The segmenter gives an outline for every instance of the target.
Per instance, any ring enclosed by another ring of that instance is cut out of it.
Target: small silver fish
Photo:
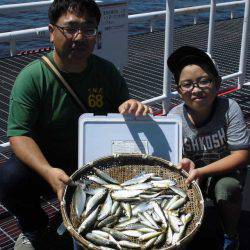
[[[152,205],[148,202],[143,202],[141,203],[140,203],[134,207],[132,209],[132,215],[135,216],[136,216],[140,211],[141,213],[150,209],[152,209]]]
[[[168,210],[173,210],[177,209],[185,204],[187,200],[187,196],[185,197],[183,197],[174,202],[169,206],[168,205]]]
[[[152,199],[156,200],[157,198],[156,197],[160,195],[162,192],[157,192],[159,193],[149,194],[140,194],[139,197],[143,199],[149,199],[147,200]]]
[[[145,214],[139,213],[138,214],[138,215],[140,219],[142,224],[153,229],[157,229],[155,230],[159,229],[158,225],[156,228],[144,215]]]
[[[169,226],[167,230],[167,234],[166,241],[167,245],[171,245],[172,244],[173,236],[173,232],[171,228],[171,226]]]
[[[156,229],[153,229],[149,227],[145,227],[145,225],[143,225],[144,227],[136,229],[139,230],[137,231],[144,233],[157,232]]]
[[[159,217],[155,211],[153,209],[152,215],[153,219],[158,223],[162,222],[161,221],[160,217]]]
[[[119,206],[115,212],[114,215],[116,215],[117,217],[121,217],[120,216],[123,212],[122,208],[119,204]]]
[[[95,168],[93,168],[93,169],[97,176],[101,178],[105,181],[109,183],[115,184],[119,184],[119,182],[106,173],[104,172],[99,169]]]
[[[118,249],[121,250],[122,248],[117,241],[112,235],[109,235],[109,240],[115,243]]]
[[[169,188],[171,186],[176,185],[176,182],[172,181],[174,180],[167,179],[165,180],[155,181],[151,181],[151,182],[153,185],[153,187],[160,188]]]
[[[188,197],[187,196],[187,194],[180,188],[176,186],[170,186],[171,191],[172,190],[177,194],[184,198]]]
[[[139,184],[144,182],[151,178],[153,176],[155,176],[155,173],[147,173],[149,174],[140,175],[126,181],[121,184],[121,186],[126,186],[130,185]]]
[[[122,232],[122,233],[128,236],[132,237],[136,237],[137,238],[143,235],[144,234],[136,230],[125,230],[120,232]]]
[[[168,216],[168,220],[171,227],[174,232],[179,233],[180,229],[179,227],[180,225],[180,221],[179,223],[180,219],[179,221],[176,216],[172,215],[169,211]]]
[[[86,193],[86,194],[94,196],[92,195],[96,195],[94,194],[101,192],[106,189],[104,188],[95,188],[97,189],[91,188],[87,188],[84,190]]]
[[[140,229],[145,227],[143,224],[139,223],[132,223],[134,224],[130,224],[123,227],[119,227],[119,230],[123,230],[121,231],[126,230],[137,230],[141,232],[141,230]]]
[[[143,211],[143,214],[146,218],[155,228],[159,228],[159,227],[156,222],[146,210],[144,213]]]
[[[91,233],[96,234],[97,234],[108,239],[110,234],[106,232],[99,230],[92,230]]]
[[[157,202],[153,201],[151,202],[155,211],[161,220],[164,227],[165,228],[167,228],[168,223],[167,222],[165,215],[163,212],[162,208],[160,206]]]
[[[145,183],[135,184],[133,185],[125,186],[124,189],[129,190],[145,190],[149,189],[153,187],[153,184],[149,182]]]
[[[179,195],[175,195],[169,202],[167,205],[167,206],[164,207],[165,210],[168,210],[172,203],[176,202],[179,198]]]
[[[102,230],[111,234],[115,239],[119,241],[120,240],[129,240],[130,238],[128,236],[117,230],[105,227],[103,227]]]
[[[86,239],[87,239],[93,243],[101,246],[105,246],[113,248],[115,248],[118,246],[112,241],[110,241],[110,240],[100,236],[100,235],[95,234],[91,233],[88,233],[85,235]]]
[[[131,224],[139,222],[139,218],[135,217],[131,217],[133,218],[129,218],[129,219],[122,222],[116,225],[116,228],[120,228],[128,225]]]
[[[116,211],[120,205],[121,204],[117,201],[114,201],[112,205],[111,212],[111,214],[115,214]]]
[[[119,190],[123,188],[119,185],[115,184],[106,184],[102,186],[104,186],[104,187],[110,190]]]
[[[118,220],[118,217],[115,215],[111,215],[107,217],[100,222],[99,222],[97,226],[100,228],[104,227],[110,223],[114,222],[114,221]]]
[[[108,190],[104,189],[103,190],[98,193],[97,193],[92,197],[89,199],[86,205],[86,208],[84,212],[84,216],[87,217],[96,206],[98,203],[99,205],[100,200],[102,200],[107,193],[107,191]]]
[[[149,240],[153,238],[157,237],[163,232],[152,232],[144,234],[139,237],[139,241],[144,241]]]
[[[107,182],[101,178],[97,176],[93,175],[86,176],[90,179],[88,180],[90,180],[101,185],[104,185],[109,183]]]
[[[100,206],[98,206],[87,218],[83,221],[77,231],[79,234],[84,231],[88,230],[88,228],[92,226],[94,224],[99,212]]]
[[[111,197],[109,193],[108,193],[104,203],[99,214],[97,219],[99,220],[97,221],[100,221],[107,217],[110,213],[111,212],[112,204],[113,203]]]
[[[125,247],[129,249],[140,249],[141,247],[139,244],[128,241],[123,241],[125,240],[121,241],[118,242],[120,246]]]
[[[86,202],[86,194],[79,184],[76,188],[76,189],[73,196],[73,202],[75,209],[77,217],[80,218],[80,217],[84,210]]]
[[[142,193],[143,193],[143,190],[116,190],[111,193],[111,197],[116,200],[120,200],[124,199],[133,198]]]
[[[121,205],[122,207],[125,211],[126,216],[130,218],[131,218],[132,214],[131,204],[130,206],[130,204],[125,202],[121,202]]]
[[[157,238],[155,242],[154,243],[155,246],[159,246],[164,244],[166,240],[166,232],[162,232]]]
[[[145,250],[150,248],[153,247],[153,246],[155,243],[157,239],[157,237],[155,237],[146,242],[142,248],[143,249]]]

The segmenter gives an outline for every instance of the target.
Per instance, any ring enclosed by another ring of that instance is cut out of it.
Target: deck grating
[[[141,100],[149,99],[162,94],[162,87],[164,60],[163,56],[164,50],[164,32],[158,31],[155,32],[131,36],[129,37],[128,64],[124,69],[123,73],[126,80],[132,97]],[[240,52],[241,35],[242,25],[242,18],[217,22],[215,26],[215,33],[214,56],[222,75],[233,73],[237,70]],[[26,53],[22,55],[0,59],[0,143],[7,142],[6,132],[9,97],[13,83],[17,75],[24,66],[35,59],[39,57],[46,52],[37,52],[32,54]],[[196,46],[202,49],[206,49],[207,41],[208,24],[198,24],[200,25],[188,26],[175,29],[174,38],[174,48],[184,45],[191,45]],[[13,249],[14,243],[20,232],[15,218],[8,213],[4,207],[0,205],[0,249],[3,250]],[[239,103],[247,120],[248,128],[250,128],[250,86],[245,86],[240,90],[228,95]],[[49,215],[52,221],[59,209],[59,205],[55,198],[49,201],[43,199],[43,207]],[[10,157],[11,153],[10,151],[0,154],[0,164]],[[223,84],[221,88],[225,90],[230,87],[235,86],[236,81],[230,81]],[[250,81],[250,56],[247,54],[247,71],[246,78]],[[171,100],[171,106],[177,105],[181,101],[177,96]],[[244,250],[249,246],[249,239],[244,239],[241,249]],[[248,231],[249,226],[243,219],[240,225]],[[155,104],[154,109],[160,109],[161,105]],[[173,85],[171,90],[175,90]]]

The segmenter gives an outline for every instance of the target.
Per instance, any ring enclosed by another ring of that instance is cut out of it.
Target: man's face
[[[196,65],[187,65],[182,69],[179,80],[179,84],[178,91],[184,101],[188,107],[194,111],[201,112],[199,111],[205,112],[209,112],[216,97],[217,93],[217,88],[215,84],[209,76],[200,66]]]
[[[77,65],[86,64],[88,58],[93,51],[95,45],[97,26],[97,22],[94,17],[90,17],[87,15],[78,15],[72,11],[68,11],[60,17],[55,25],[49,25],[50,33],[50,39],[53,43],[55,47],[55,52],[63,64],[72,66]]]

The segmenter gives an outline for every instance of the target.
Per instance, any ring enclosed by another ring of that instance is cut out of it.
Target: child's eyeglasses
[[[210,79],[201,78],[200,80],[194,82],[190,80],[191,81],[185,81],[181,82],[178,86],[182,91],[192,91],[194,88],[196,86],[201,89],[206,89],[211,87],[213,81]]]

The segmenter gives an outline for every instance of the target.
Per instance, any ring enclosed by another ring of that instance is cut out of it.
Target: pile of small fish
[[[174,245],[183,238],[188,224],[192,219],[193,215],[190,213],[185,214],[183,207],[188,200],[188,196],[181,188],[177,187],[175,181],[157,176],[155,173],[142,173],[127,181],[120,183],[116,180],[104,172],[96,168],[93,168],[95,175],[89,175],[87,180],[79,180],[71,203],[77,217],[80,222],[79,227],[75,230],[86,239],[99,247],[99,249],[121,249],[125,248],[132,249],[146,249],[154,247],[158,247],[165,244],[169,246]],[[93,183],[97,186],[93,189]]]

